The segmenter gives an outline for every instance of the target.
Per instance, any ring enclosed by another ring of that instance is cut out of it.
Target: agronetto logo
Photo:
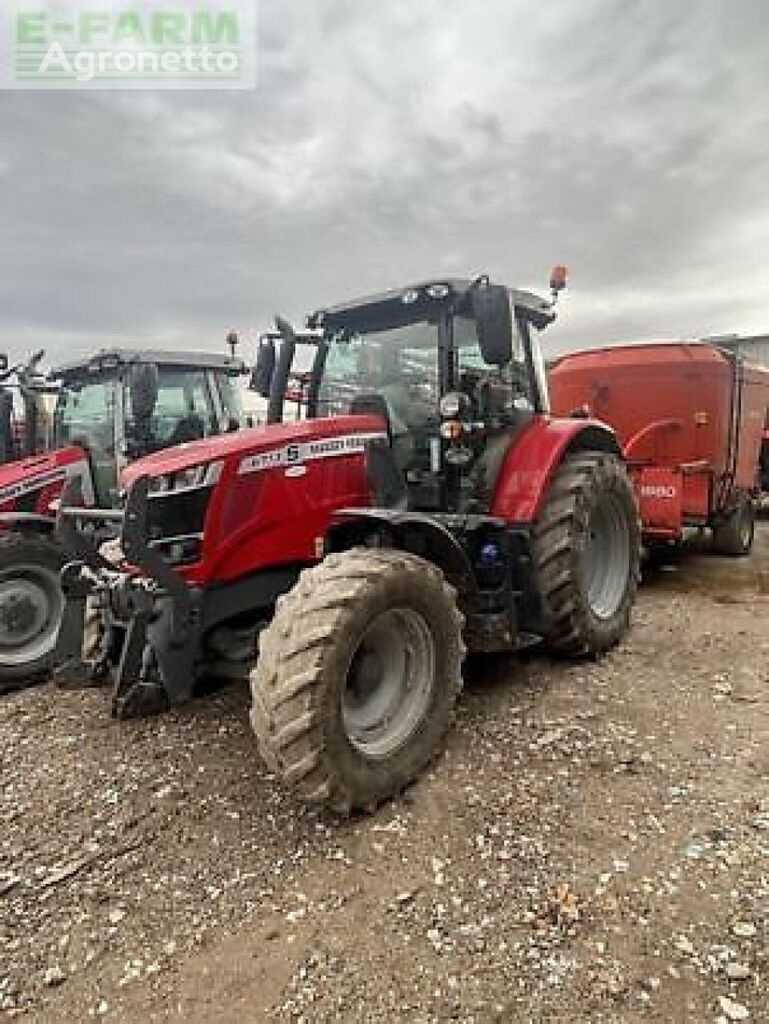
[[[124,3],[106,0],[8,0],[0,11],[0,44],[3,48],[0,70],[0,87],[8,89],[247,89],[256,87],[256,23],[255,0],[165,0],[128,0]]]

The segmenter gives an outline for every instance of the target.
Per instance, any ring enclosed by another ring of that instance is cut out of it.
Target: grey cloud
[[[0,348],[45,343],[53,357],[105,341],[217,345],[230,325],[261,326],[279,309],[295,317],[321,303],[436,273],[488,270],[509,283],[541,288],[552,261],[571,263],[574,283],[550,342],[554,349],[630,337],[677,336],[769,328],[769,287],[761,260],[769,242],[769,212],[764,179],[769,147],[765,45],[769,8],[759,1],[644,4],[628,0],[554,1],[545,5],[497,0],[483,2],[335,0],[260,3],[259,87],[255,93],[0,94]]]

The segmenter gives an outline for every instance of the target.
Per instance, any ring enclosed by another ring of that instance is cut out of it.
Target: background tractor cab
[[[210,353],[111,349],[58,368],[26,388],[25,441],[27,456],[0,466],[0,691],[32,682],[49,668],[64,601],[58,576],[66,555],[53,536],[56,509],[65,483],[75,482],[83,506],[113,509],[119,502],[119,475],[131,461],[168,447],[221,434],[242,425],[238,378],[245,373],[245,365],[234,357]],[[39,413],[43,393],[56,396],[52,414],[43,418]],[[109,534],[108,519],[92,522],[93,532]],[[29,372],[24,384],[32,384]]]
[[[237,380],[246,370],[240,359],[223,355],[185,352],[109,350],[83,361],[61,366],[50,375],[61,384],[53,417],[52,449],[62,449],[75,445],[87,452],[92,474],[91,489],[84,485],[84,493],[100,506],[113,506],[117,500],[119,471],[129,462],[164,448],[237,429],[243,421]]]

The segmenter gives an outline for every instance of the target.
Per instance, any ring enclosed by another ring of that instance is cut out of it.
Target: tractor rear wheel
[[[739,492],[730,513],[713,529],[713,550],[719,554],[734,557],[748,556],[752,548],[755,534],[756,506],[752,497],[745,492]]]
[[[59,576],[65,557],[60,547],[48,536],[4,530],[0,535],[0,693],[33,684],[51,669],[64,602]]]
[[[640,551],[640,529],[634,492],[624,467],[616,456],[601,451],[568,455],[555,474],[534,530],[534,553],[545,622],[545,640],[553,652],[575,657],[602,653],[617,644],[627,630],[639,577]]]
[[[269,766],[309,804],[322,804],[343,815],[357,809],[370,810],[401,791],[420,774],[441,749],[462,683],[463,623],[453,591],[438,568],[414,555],[392,550],[357,548],[328,556],[322,563],[303,572],[294,589],[278,601],[273,622],[261,633],[259,660],[251,674],[252,702],[251,720],[262,755]]]

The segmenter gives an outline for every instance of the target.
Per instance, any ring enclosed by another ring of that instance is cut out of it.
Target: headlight
[[[149,493],[153,495],[160,495],[212,486],[218,481],[221,470],[221,462],[212,462],[184,468],[173,473],[160,475],[150,479],[149,488]]]
[[[205,464],[200,465],[181,470],[174,474],[174,489],[193,488],[205,485],[208,466]]]
[[[173,488],[173,475],[169,474],[150,478],[149,483],[149,494],[160,494],[170,492]]]

